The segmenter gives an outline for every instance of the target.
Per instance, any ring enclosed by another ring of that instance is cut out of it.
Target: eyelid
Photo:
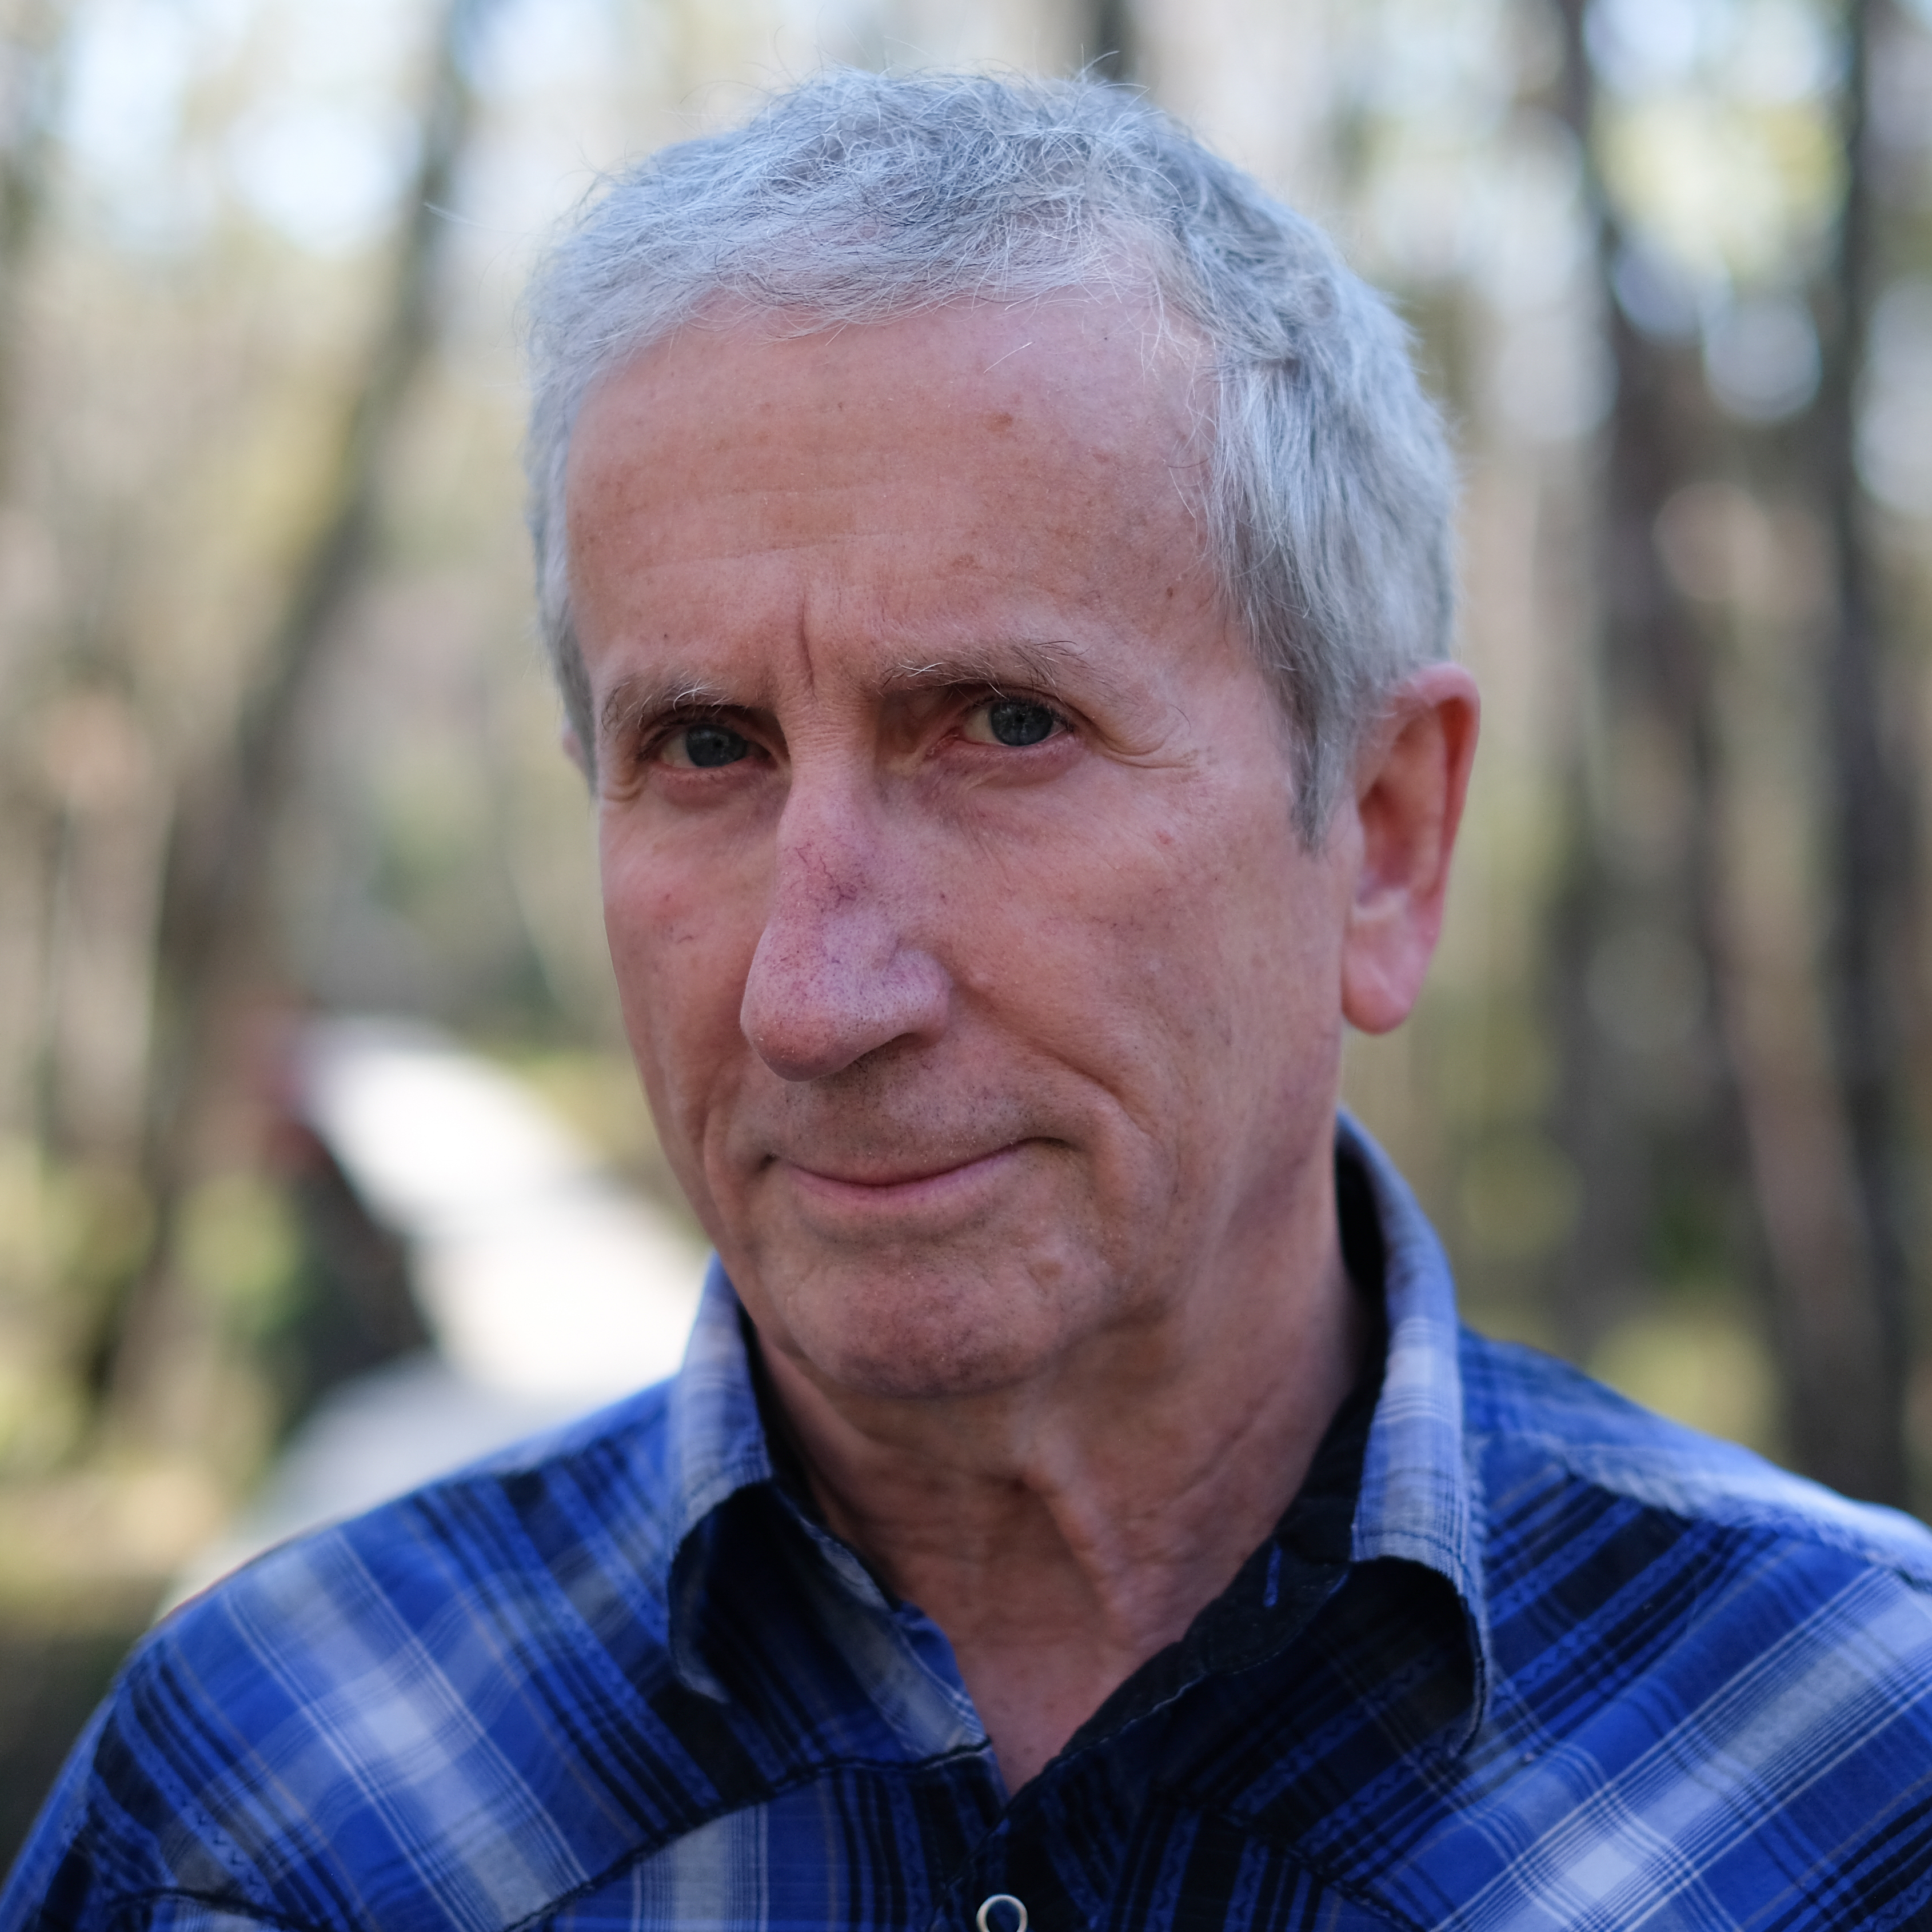
[[[1037,708],[1048,713],[1060,730],[1037,742],[1042,745],[1054,742],[1061,736],[1078,734],[1078,725],[1066,706],[1042,693],[1003,687],[997,688],[980,688],[962,707],[958,715],[962,723],[999,703],[1012,703]],[[1002,746],[1003,750],[1030,750],[1034,746]]]
[[[671,706],[639,722],[637,737],[638,755],[646,760],[655,756],[668,741],[681,734],[706,724],[717,724],[734,733],[754,746],[759,742],[755,734],[741,722],[741,715],[729,706],[701,702]]]
[[[763,736],[732,706],[694,702],[666,706],[634,722],[632,740],[626,755],[626,769],[640,776],[652,769],[681,776],[693,775],[710,777],[769,760],[770,754]],[[738,737],[748,748],[746,755],[718,766],[700,766],[687,755],[673,758],[670,749],[683,734],[707,724],[714,724]]]

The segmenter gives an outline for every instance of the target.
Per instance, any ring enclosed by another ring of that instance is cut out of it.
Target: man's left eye
[[[1019,748],[1042,742],[1064,726],[1060,716],[1042,703],[1025,698],[999,698],[980,705],[968,716],[963,734],[973,740]]]

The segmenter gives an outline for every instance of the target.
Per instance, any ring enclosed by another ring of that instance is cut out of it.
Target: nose
[[[760,1058],[780,1078],[793,1082],[828,1078],[896,1040],[935,1040],[945,1027],[950,985],[938,960],[906,940],[904,916],[920,896],[914,855],[896,852],[873,801],[806,794],[796,784],[779,823],[771,910],[754,956],[741,1004],[740,1027]]]

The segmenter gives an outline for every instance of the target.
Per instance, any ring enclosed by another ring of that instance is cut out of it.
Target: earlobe
[[[1346,1020],[1364,1033],[1387,1032],[1404,1019],[1416,1000],[1440,931],[1451,856],[1464,803],[1478,734],[1480,701],[1473,677],[1459,665],[1438,663],[1426,668],[1398,686],[1358,768],[1354,808],[1359,827],[1357,866],[1342,958],[1342,1011]]]

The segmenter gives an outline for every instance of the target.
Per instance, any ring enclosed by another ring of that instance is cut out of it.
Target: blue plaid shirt
[[[1907,1519],[1842,1502],[1747,1454],[1655,1420],[1550,1360],[1459,1332],[1443,1256],[1400,1179],[1346,1124],[1340,1167],[1378,1224],[1388,1324],[1383,1374],[1336,1420],[1298,1502],[1221,1598],[1115,1694],[1039,1778],[1010,1798],[943,1635],[822,1528],[767,1446],[734,1297],[715,1271],[682,1374],[600,1416],[268,1556],[167,1620],[143,1646],[74,1755],[0,1905],[0,1928],[378,1928],[487,1932],[519,1928],[968,1928],[995,1894],[1022,1901],[1033,1927],[1611,1928],[1932,1926],[1932,1537]],[[984,1922],[1004,1932],[1020,1915],[997,1902]]]

